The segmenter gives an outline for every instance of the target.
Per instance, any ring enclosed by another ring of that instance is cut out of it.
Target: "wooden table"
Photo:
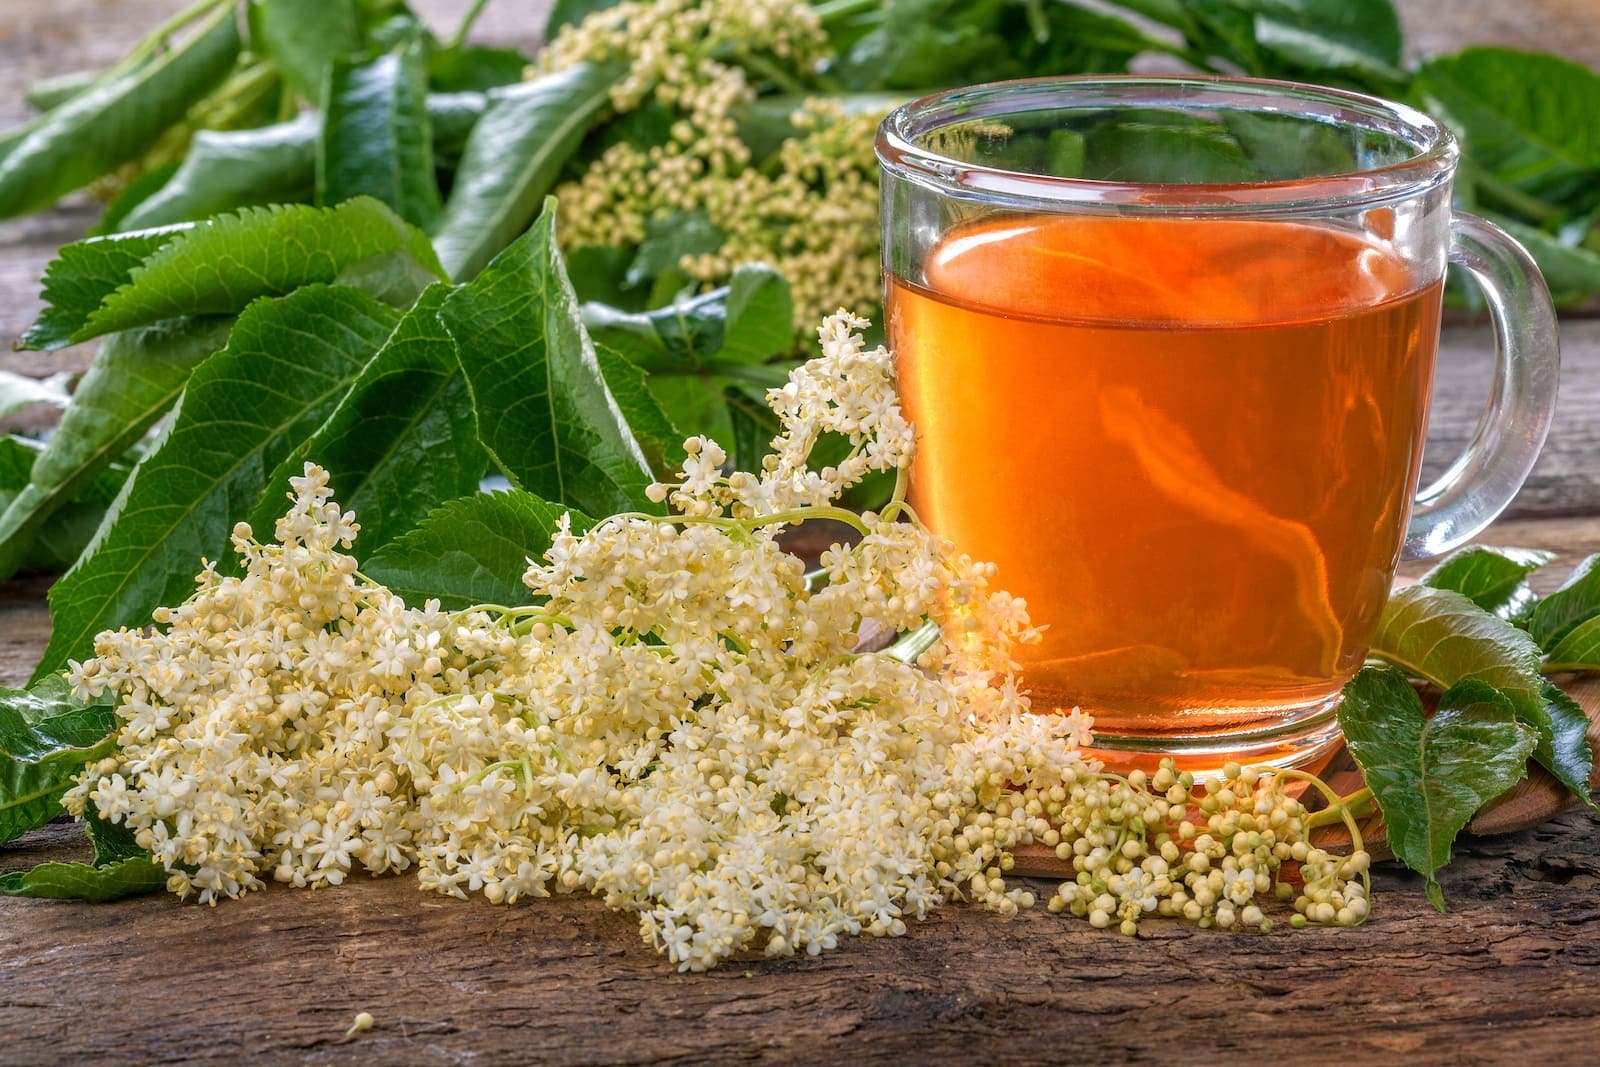
[[[1600,1026],[1600,833],[1590,815],[1571,811],[1540,829],[1506,838],[1462,842],[1442,880],[1452,910],[1439,916],[1424,902],[1419,879],[1389,864],[1374,872],[1375,918],[1357,930],[1224,935],[1153,921],[1135,941],[1032,910],[1008,921],[952,905],[897,940],[859,940],[819,959],[735,964],[707,976],[678,975],[639,942],[633,922],[584,897],[506,908],[421,894],[406,875],[316,892],[270,890],[207,910],[157,895],[104,906],[0,898],[0,1063],[495,1063],[973,1061],[988,1063],[1355,1059],[1359,1062],[1591,1061]],[[1600,546],[1600,319],[1569,317],[1564,324],[1565,367],[1560,410],[1549,448],[1511,513],[1485,539],[1555,549],[1573,561]],[[10,0],[0,16],[0,124],[18,115],[17,88],[42,73],[108,62],[169,0],[61,0],[27,7]],[[1402,2],[1413,39],[1432,52],[1471,40],[1548,48],[1600,66],[1600,3],[1548,0],[1511,7],[1494,0]],[[1437,471],[1471,431],[1487,390],[1488,328],[1460,323],[1446,329],[1431,438],[1430,468]],[[27,222],[0,225],[0,333],[13,336],[36,312],[37,277],[52,248],[78,234],[94,212],[79,204]],[[45,643],[44,580],[0,585],[0,683],[19,684]],[[0,871],[86,854],[76,827],[55,823],[0,851]],[[483,26],[490,36],[529,44],[538,20],[502,0]],[[0,366],[41,373],[87,356],[5,355]],[[344,1039],[351,1017],[365,1009],[378,1020],[371,1033]],[[433,0],[415,5],[435,17],[458,12],[467,0]]]

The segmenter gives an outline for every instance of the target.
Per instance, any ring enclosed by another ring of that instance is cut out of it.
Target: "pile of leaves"
[[[1434,877],[1449,861],[1453,841],[1474,815],[1526,777],[1531,760],[1592,809],[1600,810],[1591,797],[1593,760],[1585,711],[1551,680],[1600,669],[1600,554],[1581,560],[1561,587],[1540,599],[1531,589],[1527,576],[1555,559],[1548,551],[1471,545],[1445,558],[1416,584],[1396,591],[1386,604],[1370,656],[1387,664],[1364,668],[1345,688],[1338,718],[1350,754],[1361,769],[1386,823],[1389,844],[1397,858],[1426,877],[1429,898],[1443,910],[1443,895]],[[1437,709],[1428,713],[1412,680],[1425,684],[1437,698]],[[1365,794],[1344,803],[1364,804]]]

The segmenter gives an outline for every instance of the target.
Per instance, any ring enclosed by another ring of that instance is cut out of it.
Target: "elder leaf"
[[[1549,563],[1554,557],[1553,553],[1541,550],[1474,545],[1457,550],[1426,573],[1421,580],[1424,585],[1459,592],[1484,610],[1509,621],[1520,620],[1531,610],[1537,599],[1527,581],[1527,575]]]
[[[664,474],[674,462],[681,458],[681,443],[685,436],[668,416],[651,388],[650,374],[619,353],[600,344],[595,344],[595,353],[606,384],[636,439],[644,450],[653,470]]]
[[[366,558],[361,571],[387,586],[408,604],[419,608],[435,597],[446,610],[458,610],[476,604],[522,605],[529,602],[530,592],[521,580],[531,559],[537,559],[548,549],[563,514],[570,515],[572,530],[579,534],[594,524],[589,517],[520,490],[480,494],[451,501],[434,510],[413,529]]]
[[[1484,682],[1468,680],[1445,691],[1434,716],[1427,717],[1417,694],[1401,671],[1366,667],[1345,687],[1338,716],[1348,750],[1361,768],[1382,810],[1389,842],[1397,858],[1426,878],[1428,899],[1442,912],[1445,902],[1435,874],[1449,862],[1453,840],[1477,810],[1506,791],[1526,774],[1526,763],[1539,739],[1535,730],[1521,722],[1510,698]]]
[[[1600,205],[1600,133],[1591,117],[1600,111],[1600,75],[1577,63],[1554,56],[1496,47],[1476,47],[1428,61],[1417,74],[1416,90],[1440,110],[1466,142],[1474,169],[1483,171],[1527,194],[1580,211]]]
[[[153,253],[176,238],[186,228],[178,227],[87,239],[61,247],[45,271],[42,298],[47,306],[21,339],[21,347],[41,351],[58,349],[73,343],[72,336],[83,329],[104,300],[130,280],[135,270]]]
[[[1486,612],[1460,593],[1418,584],[1393,594],[1385,607],[1371,653],[1444,690],[1466,679],[1486,682],[1511,700],[1519,720],[1537,731],[1538,744],[1533,757],[1578,797],[1588,800],[1592,760],[1587,740],[1574,730],[1573,714],[1541,675],[1541,650],[1530,635],[1512,624]]]
[[[175,402],[194,367],[224,344],[233,320],[216,317],[177,319],[145,328],[113,334],[102,343],[55,431],[36,457],[29,480],[0,512],[0,580],[11,575],[24,563],[51,515],[76,498],[109,466],[128,451]]]
[[[479,437],[513,484],[554,502],[600,515],[646,507],[643,491],[652,478],[647,461],[605,383],[556,247],[553,204],[532,227],[471,283],[452,292],[439,315],[452,336],[473,397]]]
[[[105,298],[86,324],[73,335],[73,341],[155,323],[178,315],[236,314],[258,297],[280,295],[306,285],[336,282],[345,271],[370,268],[375,261],[390,258],[409,261],[438,277],[444,276],[426,238],[378,201],[362,196],[327,209],[298,205],[244,209],[195,226],[155,251],[131,272],[129,281]]]
[[[1584,621],[1569,631],[1548,653],[1545,660],[1545,671],[1600,671],[1600,616],[1594,616]]]
[[[309,201],[314,193],[317,142],[321,126],[320,116],[308,113],[291,121],[243,130],[201,130],[196,133],[176,171],[162,187],[127,212],[116,226],[120,232],[201,219],[247,206]]]
[[[727,285],[703,294],[679,296],[667,305],[644,312],[625,312],[598,302],[583,305],[584,324],[597,341],[603,341],[649,371],[675,373],[699,371],[713,365],[742,366],[763,364],[793,347],[793,304],[789,285],[775,270],[763,264],[740,265]]]
[[[438,283],[425,291],[364,369],[326,422],[283,461],[266,481],[266,493],[249,520],[257,531],[269,531],[283,510],[288,479],[301,474],[306,459],[327,469],[340,504],[360,516],[359,546],[368,554],[412,527],[440,502],[473,493],[489,464],[489,456],[477,439],[471,398],[450,337],[437,316],[449,289]]]
[[[280,299],[257,302],[241,315],[224,348],[192,373],[171,425],[158,446],[139,463],[82,559],[50,590],[53,631],[35,678],[61,669],[70,658],[87,654],[95,634],[108,627],[144,624],[157,605],[179,603],[192,591],[192,578],[203,557],[216,561],[229,551],[228,538],[235,521],[248,516],[265,489],[266,475],[329,415],[360,371],[393,329],[397,315],[360,290],[310,285]]]
[[[233,6],[225,5],[206,20],[192,37],[153,60],[113,73],[45,115],[0,158],[0,217],[10,217],[47,207],[63,195],[81,187],[147,151],[167,129],[181,120],[192,106],[230,73],[241,47]]]
[[[1582,560],[1561,587],[1544,598],[1534,607],[1528,621],[1529,631],[1535,641],[1544,649],[1552,649],[1582,623],[1600,615],[1600,553]]]
[[[68,568],[87,544],[129,473],[129,467],[113,463],[103,470],[70,500],[43,521],[29,542],[17,566],[18,573],[60,572]],[[13,436],[0,438],[0,514],[27,488],[34,466],[46,445],[35,440]]]
[[[464,281],[473,277],[520,234],[539,211],[540,205],[584,137],[609,103],[609,92],[625,70],[619,65],[580,65],[493,93],[490,107],[476,123],[462,151],[451,191],[432,233],[440,259],[450,278]]]
[[[0,895],[103,902],[160,890],[166,887],[168,875],[164,868],[145,855],[136,855],[101,866],[79,863],[42,863],[27,871],[18,871],[0,875]]]
[[[330,66],[336,58],[360,50],[362,46],[361,24],[356,0],[250,0],[249,23],[253,47],[271,58],[283,77],[299,96],[316,106],[323,104],[323,92]]]
[[[422,41],[415,39],[386,53],[356,60],[335,60],[330,71],[327,103],[317,159],[317,202],[326,205],[365,195],[383,202],[402,218],[419,227],[431,226],[442,208],[434,166],[431,125],[427,105],[427,64]]]
[[[87,761],[103,758],[115,745],[113,712],[105,706],[86,706],[61,685],[50,685],[33,692],[0,688],[0,844],[13,839],[61,814],[60,800],[78,771]]]

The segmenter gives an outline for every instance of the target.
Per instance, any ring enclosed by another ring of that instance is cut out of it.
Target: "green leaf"
[[[543,35],[546,40],[553,40],[558,30],[567,25],[576,25],[593,13],[616,6],[619,0],[556,0],[551,6],[544,29]]]
[[[1555,554],[1542,550],[1474,545],[1457,550],[1427,572],[1421,579],[1422,584],[1461,593],[1482,609],[1508,621],[1517,621],[1527,614],[1537,599],[1527,581],[1527,575],[1550,562]]]
[[[1545,660],[1545,671],[1600,671],[1600,616],[1594,616],[1577,625],[1550,649]]]
[[[681,295],[669,305],[641,313],[628,313],[594,302],[583,307],[584,322],[592,335],[652,372],[685,373],[713,367],[730,369],[761,364],[793,348],[793,306],[789,286],[782,276],[766,265],[752,264],[738,267],[728,285],[700,295]]]
[[[643,489],[652,481],[647,462],[604,382],[556,247],[553,202],[537,223],[470,284],[451,293],[440,314],[454,340],[473,398],[480,438],[513,483],[550,500],[599,515],[645,507]]]
[[[1313,176],[1347,173],[1361,169],[1345,133],[1339,128],[1307,117],[1291,114],[1230,111],[1222,114],[1222,124],[1244,151],[1259,180],[1294,180]]]
[[[1417,90],[1441,110],[1466,142],[1474,169],[1483,171],[1533,197],[1581,210],[1600,204],[1600,129],[1591,119],[1600,112],[1600,76],[1579,64],[1551,55],[1480,46],[1427,62],[1418,73]]]
[[[291,121],[249,129],[224,131],[203,130],[196,133],[181,164],[166,184],[127,213],[117,228],[125,231],[205,218],[246,206],[310,202],[315,195],[317,156],[323,128],[322,116],[308,112]],[[434,154],[454,154],[460,151],[474,125],[489,104],[483,93],[460,92],[429,95],[427,102]]]
[[[482,92],[459,91],[434,93],[428,96],[428,106],[434,142],[434,153],[437,160],[447,158],[453,161],[462,153],[476,124],[489,107],[490,97]]]
[[[1504,215],[1486,211],[1480,213],[1504,229],[1520,242],[1535,259],[1556,303],[1562,307],[1580,303],[1593,293],[1600,290],[1600,253],[1591,250]]]
[[[130,449],[176,400],[194,367],[224,344],[232,319],[210,317],[198,319],[179,319],[142,329],[111,335],[102,343],[62,419],[34,463],[29,483],[0,511],[0,578],[8,577],[29,559],[51,516],[81,494],[97,477]]]
[[[243,130],[204,130],[196,132],[181,163],[166,184],[127,213],[117,228],[126,231],[202,219],[246,206],[310,201],[314,192],[317,143],[322,123],[317,115],[308,113],[291,121]]]
[[[267,481],[267,492],[251,518],[254,529],[267,532],[284,509],[283,489],[308,458],[328,470],[340,504],[359,515],[362,552],[371,552],[410,528],[440,502],[473,493],[488,466],[489,457],[477,440],[471,399],[451,339],[437,316],[449,289],[440,283],[427,290],[400,322],[325,423],[280,464]]]
[[[9,217],[47,207],[60,197],[145,152],[164,131],[183,118],[193,103],[222,81],[233,68],[241,45],[233,7],[227,4],[206,20],[192,38],[151,62],[112,76],[53,110],[0,160],[0,217]]]
[[[271,58],[287,82],[301,98],[319,107],[324,101],[323,93],[330,66],[335,59],[361,50],[363,44],[360,21],[355,0],[250,0],[249,19],[253,47]]]
[[[114,747],[114,715],[109,708],[85,706],[60,685],[50,685],[37,692],[0,689],[0,845],[62,814],[59,801],[84,763],[105,757]]]
[[[74,341],[154,323],[179,315],[237,313],[258,297],[280,295],[306,285],[335,282],[342,273],[387,258],[406,260],[442,278],[442,273],[426,238],[379,202],[363,196],[329,208],[294,206],[245,209],[189,229],[154,252],[132,271],[129,281],[105,299],[86,326],[74,333]]]
[[[448,502],[430,513],[417,527],[364,560],[362,572],[387,586],[413,607],[420,607],[429,599],[437,598],[447,611],[484,603],[510,605],[527,604],[531,595],[522,580],[530,559],[537,559],[548,549],[562,514],[570,514],[573,532],[580,533],[594,524],[590,518],[520,490],[475,495]]]
[[[1375,79],[1379,84],[1404,82],[1405,74],[1401,69],[1402,33],[1392,0],[1247,0],[1246,6],[1255,10],[1254,30],[1258,43],[1295,67],[1318,72],[1343,71]]]
[[[598,302],[614,308],[632,311],[646,310],[648,303],[648,290],[626,288],[623,278],[636,253],[634,246],[602,246],[588,245],[567,250],[565,254],[569,277],[575,290],[582,300]]]
[[[645,237],[624,277],[624,285],[631,287],[646,286],[658,279],[668,278],[670,287],[675,289],[690,281],[680,268],[680,260],[685,256],[708,254],[718,251],[726,240],[725,234],[713,225],[704,211],[680,212],[658,219],[653,219],[647,224]]]
[[[129,181],[107,206],[100,218],[86,233],[86,237],[101,237],[139,228],[124,225],[124,220],[145,202],[165,188],[179,169],[179,161],[170,160],[138,173]]]
[[[113,464],[98,475],[73,499],[47,518],[29,544],[17,568],[20,573],[59,572],[69,567],[90,540],[104,513],[126,479],[129,469],[121,464]],[[13,436],[0,438],[0,515],[28,485],[33,468],[44,448],[40,442]]]
[[[93,87],[104,75],[105,71],[91,70],[78,70],[55,75],[39,80],[28,87],[24,95],[29,105],[39,112],[47,112],[58,107]]]
[[[26,723],[35,724],[81,709],[86,705],[76,697],[64,674],[54,674],[45,677],[29,688],[21,690],[0,688],[0,705],[17,712]]]
[[[600,344],[595,344],[595,354],[607,387],[614,398],[628,426],[646,453],[652,470],[664,474],[681,455],[680,445],[685,435],[681,434],[651,390],[646,371],[623,355]]]
[[[516,49],[464,45],[438,49],[428,56],[428,84],[437,92],[481,92],[521,83],[532,61]]]
[[[85,555],[50,591],[53,633],[35,677],[59,670],[70,658],[86,654],[96,633],[109,627],[144,624],[156,606],[181,602],[188,594],[201,558],[221,559],[234,522],[249,515],[265,489],[266,475],[327,418],[356,376],[393,329],[397,315],[360,290],[310,286],[281,299],[257,302],[240,315],[226,347],[193,372],[170,428],[158,447],[140,462]]]
[[[92,802],[87,803],[83,824],[87,835],[94,849],[94,866],[102,867],[134,857],[149,857],[148,853],[138,845],[133,833],[125,824],[113,823],[101,817]]]
[[[90,318],[108,296],[127,283],[137,268],[156,251],[176,238],[185,228],[179,227],[113,236],[92,238],[63,246],[48,266],[44,275],[42,298],[47,306],[21,340],[21,347],[34,350],[55,350],[71,344],[73,335],[84,329]]]
[[[1592,762],[1586,741],[1573,737],[1570,711],[1551,695],[1552,689],[1540,674],[1541,652],[1531,635],[1482,609],[1460,593],[1419,584],[1393,594],[1384,609],[1371,653],[1443,689],[1467,680],[1485,681],[1512,700],[1519,720],[1537,730],[1539,742],[1533,757],[1576,795],[1587,800]]]
[[[1526,763],[1537,742],[1537,732],[1519,721],[1510,698],[1480,681],[1464,681],[1444,692],[1435,715],[1426,718],[1420,699],[1403,674],[1393,670],[1365,668],[1345,688],[1338,716],[1348,749],[1360,767],[1383,812],[1389,842],[1397,858],[1426,878],[1428,898],[1442,912],[1443,897],[1435,876],[1449,861],[1452,843],[1477,810],[1506,791],[1526,774]]]
[[[1551,649],[1582,623],[1600,614],[1600,554],[1588,556],[1581,561],[1561,587],[1547,596],[1534,607],[1528,622],[1529,633],[1541,648]]]
[[[1084,176],[1099,180],[1161,183],[1194,182],[1227,183],[1257,180],[1258,173],[1236,138],[1221,124],[1171,112],[1133,110],[1101,122],[1085,135]]]
[[[0,895],[103,902],[165,889],[168,873],[147,856],[134,856],[100,867],[79,863],[43,863],[29,870],[0,875]]]
[[[422,228],[432,224],[442,209],[432,153],[432,133],[426,101],[427,83],[426,62],[421,40],[376,56],[352,61],[335,60],[330,73],[328,98],[318,160],[317,202],[327,205],[365,195],[384,203],[403,219]]]
[[[1149,49],[1167,51],[1171,48],[1120,18],[1067,3],[1019,3],[1009,0],[899,0],[872,11],[874,26],[855,40],[837,65],[837,78],[849,90],[916,89],[1027,77],[1045,73],[1122,72],[1132,57]]]
[[[624,70],[619,66],[581,65],[497,92],[487,112],[478,120],[464,148],[448,201],[434,230],[435,245],[449,277],[464,281],[474,276],[531,222],[566,162],[609,103],[609,92]]]

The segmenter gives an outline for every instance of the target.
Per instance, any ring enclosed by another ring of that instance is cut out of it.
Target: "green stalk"
[[[460,48],[465,42],[473,26],[488,4],[488,0],[476,0],[463,17],[455,32],[445,45],[449,48]]]

